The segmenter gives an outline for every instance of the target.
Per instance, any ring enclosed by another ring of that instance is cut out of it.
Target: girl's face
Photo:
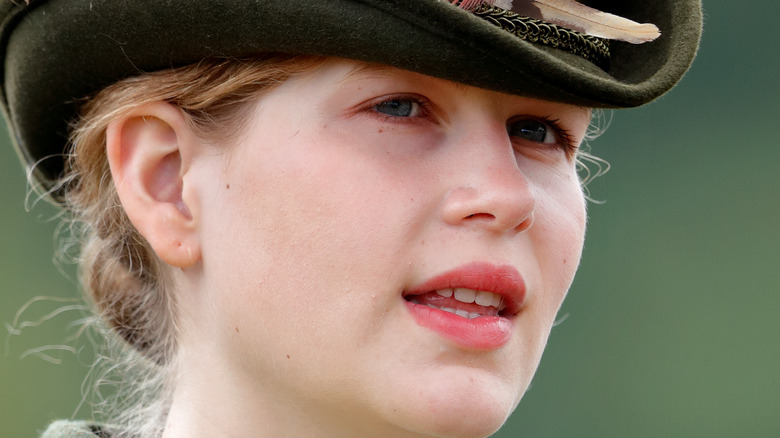
[[[558,309],[572,281],[581,254],[586,218],[583,196],[575,170],[574,153],[588,127],[590,112],[584,108],[501,94],[388,67],[369,66],[347,61],[335,61],[280,85],[261,98],[240,142],[222,146],[193,166],[195,176],[184,184],[197,186],[202,263],[194,281],[197,306],[186,306],[184,350],[197,351],[200,362],[190,366],[210,374],[207,391],[233,405],[231,412],[252,409],[243,422],[257,420],[267,431],[276,427],[287,436],[320,436],[329,428],[341,429],[339,436],[397,436],[403,433],[442,436],[486,436],[500,427],[525,392],[537,366]]]

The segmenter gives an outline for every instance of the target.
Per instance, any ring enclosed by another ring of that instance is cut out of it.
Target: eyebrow
[[[391,66],[375,63],[361,62],[360,64],[347,74],[343,80],[351,79],[355,76],[364,74],[365,76],[375,75],[379,77],[391,77],[394,72],[398,72],[405,74],[418,75],[424,77],[428,77],[445,81],[454,86],[458,91],[465,92],[469,89],[469,85],[442,78],[438,78],[420,73]]]
[[[360,62],[357,66],[350,71],[342,80],[352,79],[354,76],[366,74],[376,74],[382,76],[389,76],[392,70],[396,69],[396,68],[381,64]]]

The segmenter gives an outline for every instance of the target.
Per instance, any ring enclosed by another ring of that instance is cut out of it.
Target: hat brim
[[[697,50],[702,21],[700,0],[606,1],[583,2],[601,10],[659,26],[663,35],[656,41],[639,45],[611,42],[611,66],[607,72],[573,53],[525,41],[469,13],[438,0],[181,0],[33,0],[29,6],[5,1],[0,8],[0,53],[5,61],[2,70],[2,101],[17,146],[26,163],[38,162],[35,175],[48,187],[64,169],[61,154],[67,142],[69,123],[76,117],[80,103],[110,83],[145,72],[186,65],[211,56],[249,56],[267,51],[334,56],[385,64],[483,88],[525,96],[591,107],[622,108],[645,104],[672,88],[687,70]]]

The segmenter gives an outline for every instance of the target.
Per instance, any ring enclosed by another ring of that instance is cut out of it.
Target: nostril
[[[495,219],[495,216],[491,214],[485,213],[477,213],[466,216],[464,219],[480,219],[491,220]]]
[[[528,230],[532,226],[534,218],[534,213],[532,210],[527,216],[515,229],[518,232],[520,232]]]

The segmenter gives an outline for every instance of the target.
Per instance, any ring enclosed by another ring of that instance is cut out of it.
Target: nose
[[[535,203],[533,188],[519,167],[515,153],[504,126],[493,135],[485,135],[484,131],[472,137],[472,142],[466,139],[450,152],[459,155],[452,158],[452,166],[447,176],[449,187],[441,206],[441,215],[444,222],[450,225],[479,227],[497,233],[525,231],[532,226]]]

